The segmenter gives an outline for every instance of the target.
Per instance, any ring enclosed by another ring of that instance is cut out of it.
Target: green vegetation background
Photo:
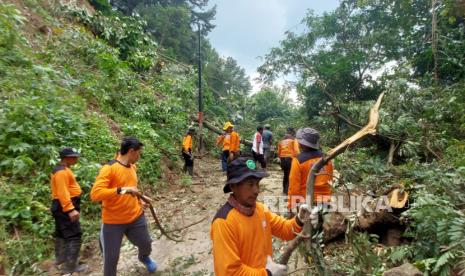
[[[227,119],[233,120],[244,139],[250,139],[257,124],[271,123],[278,139],[287,127],[313,126],[321,131],[324,149],[334,146],[365,123],[368,109],[381,91],[388,92],[382,106],[379,134],[350,149],[334,161],[343,181],[349,188],[380,193],[395,184],[403,183],[411,195],[411,208],[401,217],[407,226],[404,235],[412,242],[375,254],[376,237],[354,233],[349,242],[356,254],[346,254],[331,268],[340,272],[355,275],[380,275],[389,268],[409,261],[429,275],[445,275],[465,269],[465,149],[464,14],[454,6],[455,1],[439,1],[436,11],[438,17],[439,79],[434,80],[430,1],[368,1],[343,0],[336,11],[319,16],[308,13],[303,22],[308,28],[301,34],[287,33],[280,46],[271,50],[260,69],[262,81],[271,83],[279,74],[294,73],[298,77],[295,86],[303,106],[294,106],[288,96],[289,90],[268,85],[254,95],[250,94],[250,84],[243,69],[231,58],[221,58],[205,37],[213,27],[214,10],[205,9],[208,1],[155,1],[153,5],[145,1],[114,1],[112,8],[106,1],[94,0],[90,2],[100,11],[92,15],[80,8],[63,6],[55,1],[26,0],[0,4],[0,262],[13,275],[36,273],[38,263],[52,256],[53,221],[49,213],[50,196],[49,174],[56,164],[59,148],[71,145],[83,154],[74,170],[84,191],[83,220],[85,242],[97,239],[100,206],[89,202],[88,194],[99,167],[113,157],[121,137],[131,135],[139,137],[146,145],[139,168],[143,190],[154,191],[164,186],[163,173],[167,162],[176,164],[181,138],[190,122],[188,115],[196,113],[196,71],[196,20],[202,22],[202,54],[204,61],[205,112],[208,120],[219,125]],[[387,67],[391,60],[396,63],[377,80],[372,79],[371,73]],[[395,146],[392,164],[388,164],[389,147]],[[171,28],[170,20],[176,20],[176,28]]]

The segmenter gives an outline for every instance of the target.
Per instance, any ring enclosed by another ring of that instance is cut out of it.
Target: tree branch
[[[203,120],[203,126],[204,126],[211,131],[219,135],[223,135],[223,131],[219,128],[216,127],[210,123],[205,120]],[[246,146],[250,147],[252,146],[252,142],[249,141],[242,138],[240,142]],[[198,122],[198,118],[194,115],[189,115],[190,119],[196,122]]]
[[[384,93],[383,91],[380,95],[377,101],[370,111],[369,120],[366,126],[361,129],[353,135],[328,152],[327,155],[322,158],[316,163],[313,166],[307,178],[306,202],[311,206],[313,206],[314,200],[314,185],[317,173],[330,161],[343,152],[348,147],[368,134],[375,135],[379,117],[379,109]],[[287,264],[292,253],[303,239],[300,236],[292,241],[281,257],[279,262],[282,264]],[[312,227],[311,223],[305,223],[301,235],[304,236],[312,236]],[[306,238],[305,242],[307,250],[311,251],[312,240]]]

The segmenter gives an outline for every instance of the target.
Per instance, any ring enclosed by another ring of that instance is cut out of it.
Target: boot
[[[65,240],[62,238],[56,237],[55,242],[55,260],[54,265],[58,267],[59,266],[64,263],[66,258],[65,255],[65,245],[66,247]]]
[[[193,176],[193,166],[187,166],[187,170],[190,176]]]
[[[146,266],[148,272],[150,273],[154,273],[156,271],[158,267],[156,263],[149,257],[151,256],[146,256],[139,260]]]
[[[73,272],[84,273],[88,270],[88,265],[84,264],[79,264],[78,262],[79,252],[80,254],[81,240],[79,239],[73,239],[66,242],[67,246],[66,247],[66,259],[63,271],[62,270],[63,274],[72,274]]]

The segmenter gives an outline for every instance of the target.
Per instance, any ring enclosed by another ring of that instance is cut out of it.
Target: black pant
[[[53,216],[55,220],[55,237],[62,238],[66,240],[80,238],[82,234],[79,220],[72,222],[69,217],[68,212],[63,212],[62,207],[58,199],[54,199],[52,202],[51,211]],[[76,211],[80,211],[80,197],[73,197],[71,199]]]
[[[193,162],[192,155],[190,154],[188,154],[183,151],[182,154],[183,157],[185,162],[185,167],[192,167],[194,164],[194,160]]]
[[[259,162],[260,163],[262,168],[266,168],[266,163],[264,157],[264,155],[262,154],[256,153],[256,152],[252,150],[253,157],[255,161],[255,162]]]
[[[292,162],[292,158],[290,157],[282,157],[284,158],[280,158],[280,165],[283,171],[284,171],[283,182],[283,193],[288,194],[289,182],[289,178],[291,167]]]
[[[221,161],[222,171],[225,172],[227,171],[228,161],[230,152],[229,150],[225,150],[224,152],[223,150],[221,157]]]

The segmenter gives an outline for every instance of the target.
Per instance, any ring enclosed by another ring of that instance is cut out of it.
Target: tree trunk
[[[437,16],[436,12],[437,0],[432,0],[432,51],[434,66],[434,70],[433,68],[434,74],[434,79],[437,85],[439,79],[438,66],[438,59],[437,54],[438,50],[437,47],[438,43],[437,38]]]
[[[394,163],[393,162],[395,151],[397,147],[396,143],[393,141],[391,141],[390,144],[389,153],[388,151],[388,156],[387,165],[390,166]]]
[[[208,122],[204,119],[203,122],[203,126],[209,130],[219,135],[221,135],[225,132],[221,130],[222,129],[216,127],[212,124]],[[252,147],[252,142],[244,139],[241,139],[241,143],[248,147]],[[198,118],[196,116],[192,115],[190,115],[190,119],[193,121],[198,122]]]

